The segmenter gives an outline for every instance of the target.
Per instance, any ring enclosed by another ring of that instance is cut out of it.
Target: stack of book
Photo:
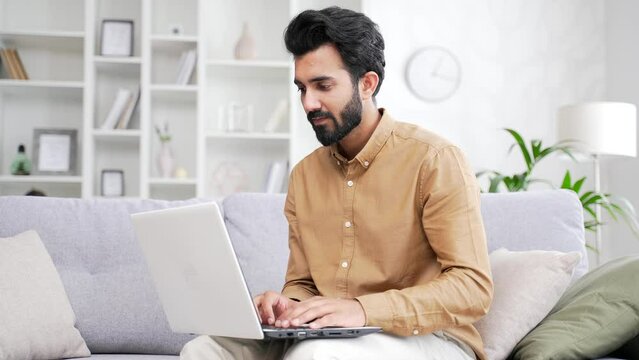
[[[264,193],[282,193],[284,190],[284,186],[286,178],[288,174],[288,163],[285,161],[275,161],[270,164],[264,187]]]
[[[29,79],[21,60],[19,55],[16,49],[2,48],[4,49],[0,49],[0,59],[5,70],[8,75],[11,79],[18,80],[27,80]]]
[[[139,101],[140,92],[139,88],[134,91],[123,88],[119,88],[115,97],[115,99],[107,116],[103,122],[100,128],[105,130],[116,129],[127,129],[135,109]]]
[[[194,70],[196,62],[197,55],[196,50],[190,50],[182,52],[181,57],[179,62],[178,71],[176,79],[176,84],[181,85],[187,85],[189,82]]]

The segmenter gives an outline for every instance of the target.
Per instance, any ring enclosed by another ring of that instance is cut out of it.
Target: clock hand
[[[437,76],[439,70],[442,64],[443,60],[443,56],[440,56],[436,64],[431,73],[432,76]]]
[[[444,75],[439,73],[433,73],[432,76],[444,80],[452,82],[455,82],[456,80],[456,78],[451,76]]]

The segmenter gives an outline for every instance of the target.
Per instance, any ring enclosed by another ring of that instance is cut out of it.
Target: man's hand
[[[268,291],[260,295],[256,296],[253,300],[258,312],[262,324],[274,325],[277,318],[282,314],[288,310],[291,310],[300,303],[292,300],[285,296],[273,291]]]
[[[364,326],[366,321],[365,313],[361,305],[357,300],[351,299],[336,299],[317,296],[296,304],[285,311],[278,317],[275,323],[276,327],[288,328],[290,326],[296,327],[310,322],[310,327],[314,329],[330,326],[349,327],[355,327]]]

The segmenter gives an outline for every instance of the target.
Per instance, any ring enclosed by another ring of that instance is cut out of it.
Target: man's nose
[[[321,110],[321,103],[319,100],[319,98],[312,93],[307,91],[307,92],[302,98],[302,104],[304,109],[306,113],[308,113],[312,111],[316,111]]]

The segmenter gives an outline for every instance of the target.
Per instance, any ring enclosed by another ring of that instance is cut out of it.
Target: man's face
[[[342,139],[361,122],[362,105],[357,84],[354,85],[337,49],[332,45],[327,44],[321,46],[317,49],[295,59],[295,83],[300,91],[301,99],[303,107],[320,143],[325,146],[338,142]]]

